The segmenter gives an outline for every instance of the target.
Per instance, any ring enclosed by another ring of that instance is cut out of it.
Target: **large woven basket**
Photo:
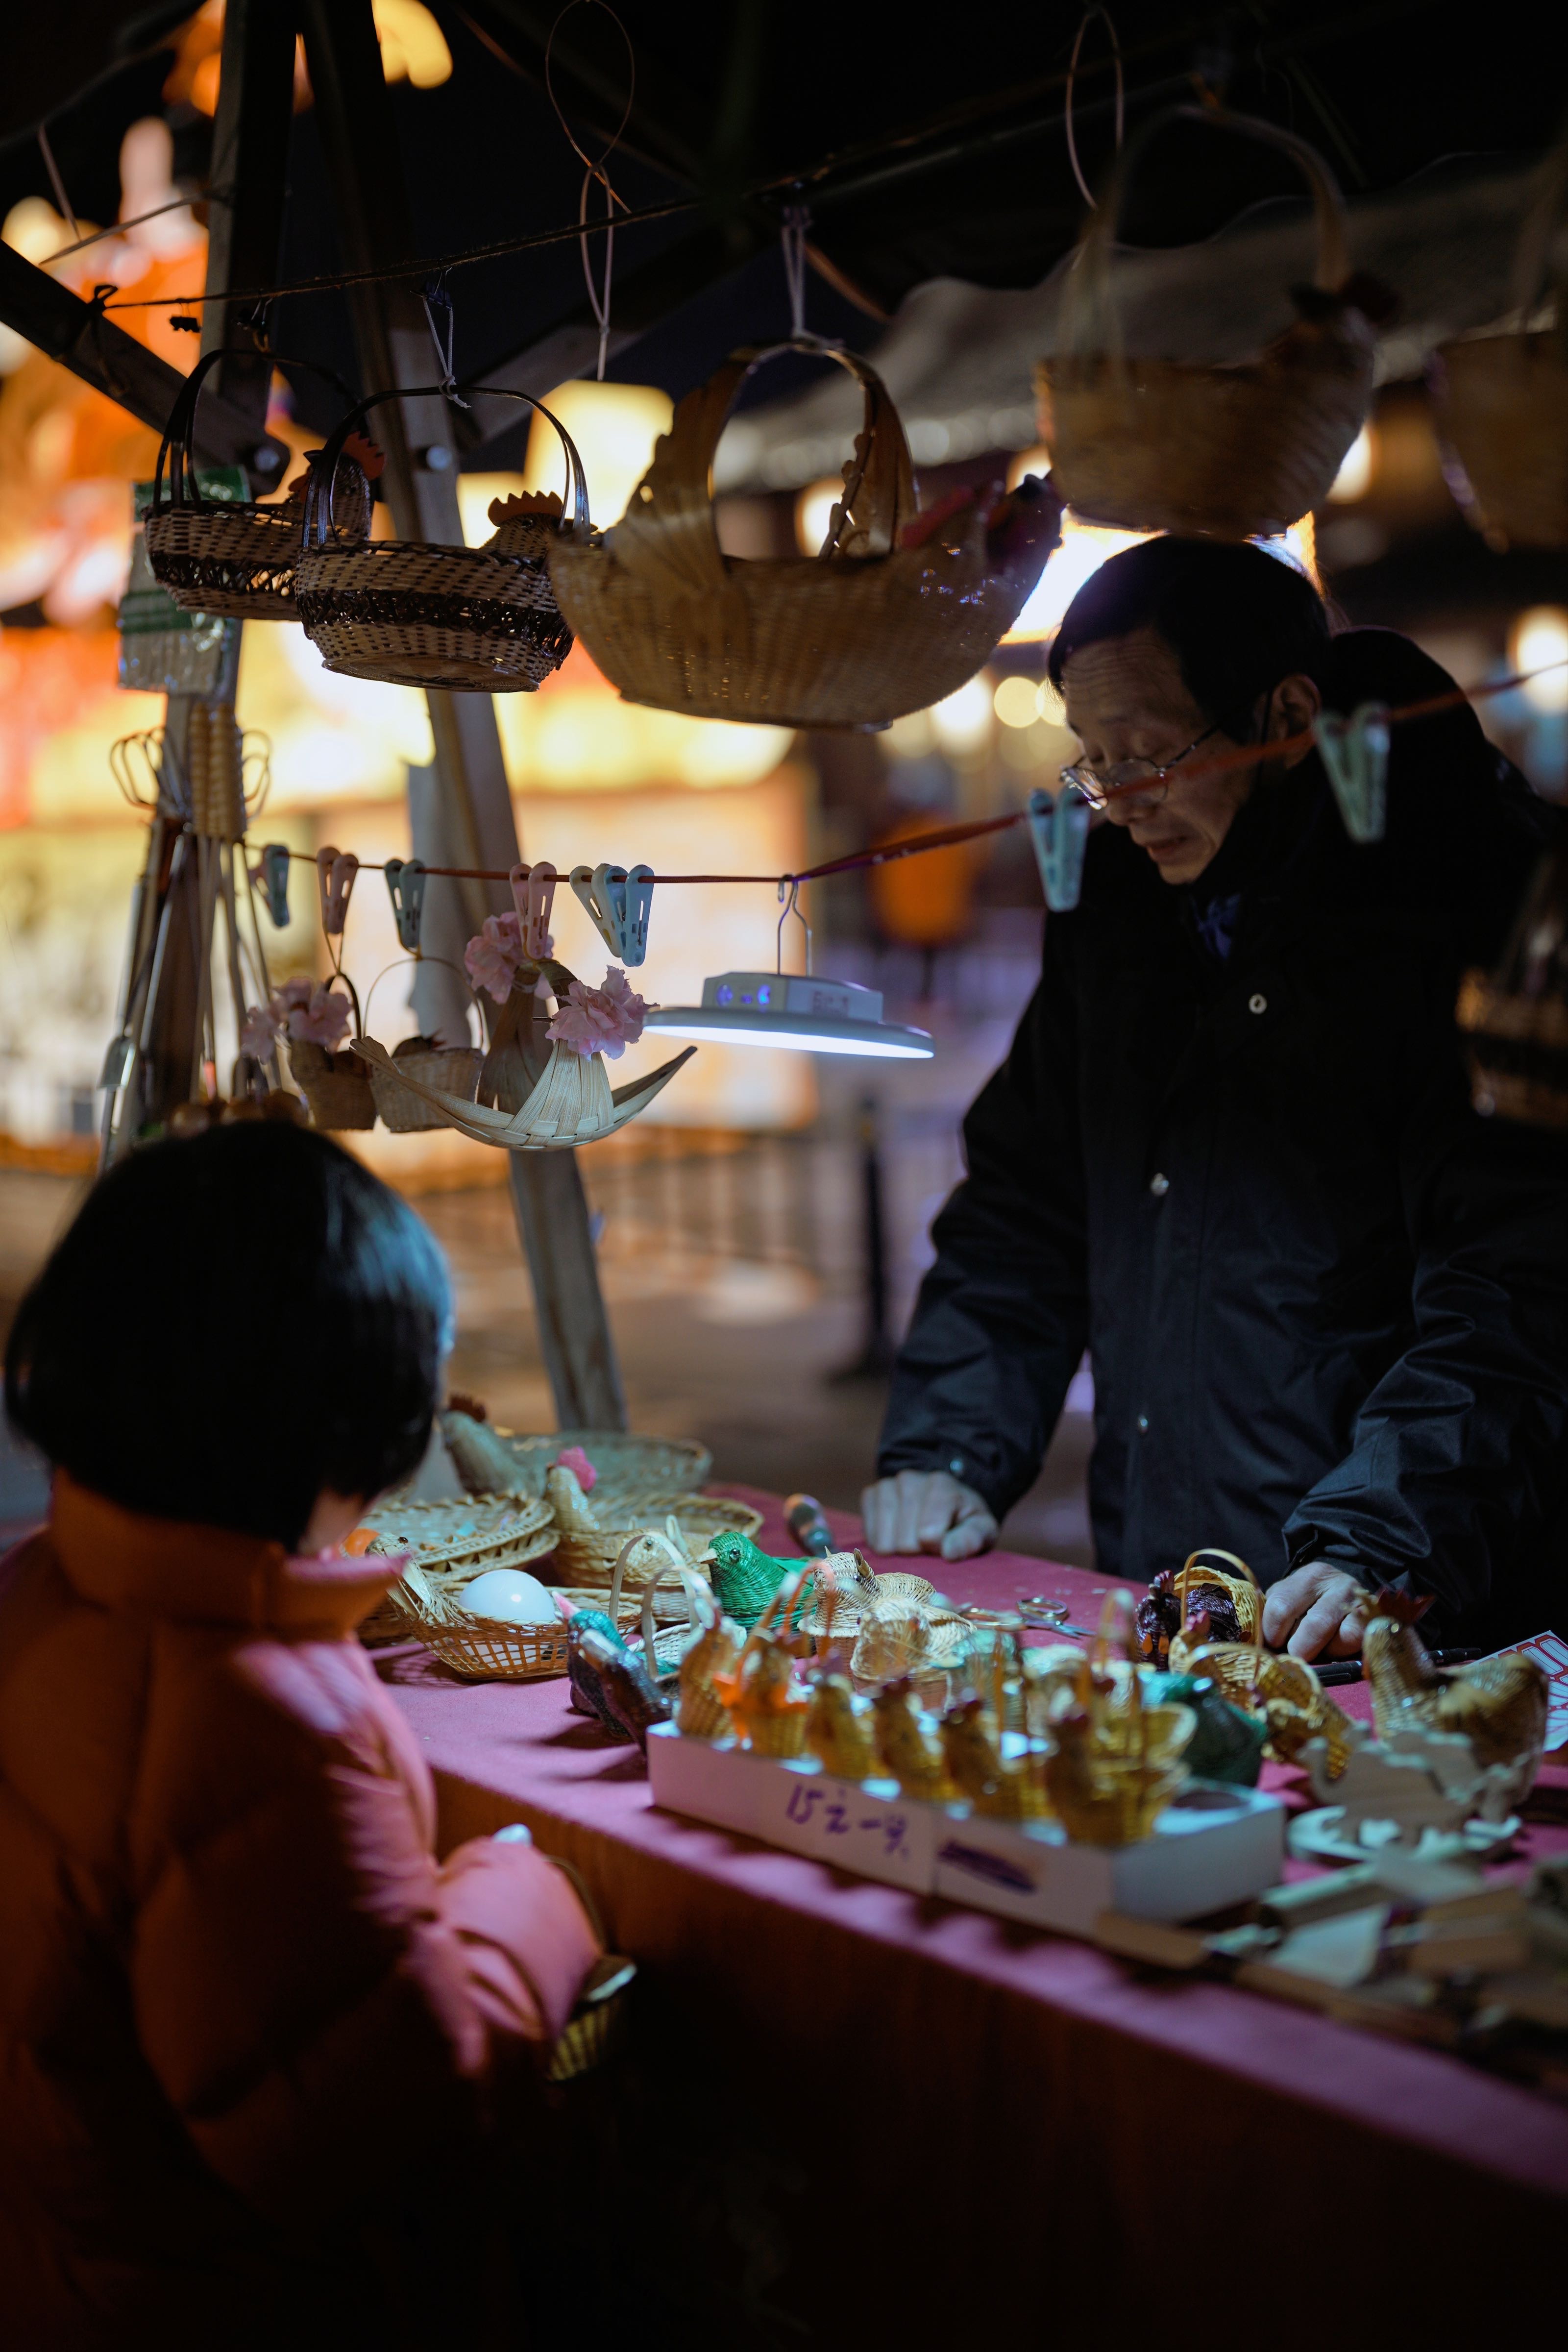
[[[1556,324],[1549,331],[1528,332],[1528,322],[1550,280],[1552,243],[1568,195],[1567,142],[1546,159],[1539,190],[1524,223],[1515,265],[1516,331],[1447,342],[1435,353],[1428,375],[1439,432],[1458,463],[1445,469],[1471,521],[1492,546],[1568,547],[1568,272],[1555,274]]]
[[[873,729],[947,697],[976,673],[1017,616],[1059,534],[1059,509],[1047,498],[1023,512],[1005,557],[988,548],[986,499],[975,498],[949,533],[901,543],[917,510],[908,445],[893,403],[874,370],[851,352],[826,352],[861,383],[865,417],[825,547],[816,559],[749,561],[722,554],[716,536],[710,485],[714,451],[732,401],[751,373],[786,345],[736,352],[707,383],[684,398],[623,519],[608,538],[563,537],[552,551],[550,568],[563,614],[625,699],[688,714],[819,729]]]
[[[203,491],[192,448],[197,401],[205,377],[227,354],[221,349],[205,353],[194,367],[174,405],[159,453],[153,504],[144,521],[147,555],[153,576],[183,610],[234,618],[281,621],[297,620],[294,593],[304,518],[304,480],[297,486],[297,494],[278,504],[254,504],[242,499],[216,500]],[[371,496],[367,476],[353,455],[342,458],[336,510],[343,537],[364,539],[370,529]],[[167,499],[164,494],[165,462],[168,469]]]
[[[546,1434],[515,1434],[455,1412],[443,1415],[443,1432],[459,1476],[471,1491],[513,1491],[542,1498],[547,1469],[565,1448],[581,1448],[598,1475],[590,1499],[602,1509],[611,1496],[624,1502],[635,1497],[678,1496],[697,1492],[713,1466],[709,1450],[696,1442],[620,1432],[563,1430]]]
[[[749,1506],[725,1498],[684,1494],[621,1503],[613,1511],[605,1507],[603,1516],[618,1523],[593,1528],[564,1525],[558,1512],[554,1574],[562,1583],[584,1591],[607,1593],[611,1588],[617,1562],[636,1534],[670,1532],[694,1565],[700,1562],[714,1535],[731,1529],[754,1537],[762,1526],[762,1515]],[[624,1569],[625,1591],[640,1598],[643,1583],[668,1567],[668,1553],[649,1545],[646,1559],[630,1555]]]
[[[1350,278],[1341,196],[1329,168],[1306,142],[1264,121],[1183,106],[1158,116],[1126,146],[1105,195],[1086,226],[1063,299],[1064,349],[1037,366],[1041,436],[1052,453],[1053,480],[1070,509],[1087,520],[1128,530],[1242,538],[1280,533],[1323,499],[1365,418],[1373,384],[1373,337],[1359,310],[1342,298]],[[1312,190],[1319,239],[1313,298],[1298,298],[1305,314],[1252,362],[1216,367],[1123,353],[1110,291],[1110,258],[1121,195],[1152,135],[1176,120],[1200,121],[1277,145],[1299,163]]]
[[[366,402],[339,426],[310,475],[296,590],[299,616],[328,668],[341,674],[424,688],[489,692],[533,690],[563,662],[574,640],[552,589],[546,556],[564,531],[587,537],[590,528],[585,480],[577,449],[553,415],[526,395],[503,392],[502,396],[523,399],[553,425],[564,445],[574,504],[572,522],[565,522],[561,499],[510,499],[490,510],[497,532],[482,549],[401,541],[345,541],[332,492],[339,456],[349,433],[379,402],[408,395],[389,392]]]

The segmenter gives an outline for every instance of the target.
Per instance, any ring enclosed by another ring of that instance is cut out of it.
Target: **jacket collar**
[[[402,1559],[291,1558],[279,1543],[227,1530],[136,1513],[76,1484],[65,1472],[56,1471],[50,1528],[53,1548],[67,1580],[82,1598],[110,1611],[135,1612],[172,1622],[334,1639],[347,1635],[371,1612],[402,1570]]]

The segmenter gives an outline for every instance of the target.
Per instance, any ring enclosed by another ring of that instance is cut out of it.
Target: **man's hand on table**
[[[969,1558],[989,1548],[998,1532],[997,1522],[982,1496],[946,1472],[926,1473],[907,1470],[878,1481],[865,1490],[860,1502],[867,1544],[871,1550],[886,1556],[911,1556],[920,1552],[935,1553],[949,1560]]]
[[[1291,1654],[1309,1660],[1321,1655],[1335,1658],[1353,1656],[1361,1652],[1367,1596],[1366,1588],[1345,1570],[1331,1561],[1309,1561],[1267,1590],[1262,1627],[1266,1643],[1277,1649],[1287,1646]]]

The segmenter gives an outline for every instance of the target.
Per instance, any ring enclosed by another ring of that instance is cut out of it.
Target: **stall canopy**
[[[538,392],[595,366],[599,344],[574,235],[579,207],[584,173],[544,84],[552,25],[553,92],[581,149],[596,159],[626,116],[607,172],[631,218],[617,236],[608,372],[683,393],[734,342],[782,331],[789,318],[776,243],[786,205],[810,209],[810,323],[867,347],[879,341],[911,423],[946,431],[946,454],[1028,438],[1028,361],[1051,345],[1063,263],[1086,212],[1064,126],[1065,79],[1081,11],[1008,5],[937,16],[765,0],[618,0],[637,69],[628,106],[626,40],[604,7],[530,0],[375,0],[419,265],[448,262],[458,370]],[[1404,309],[1384,338],[1384,373],[1408,373],[1436,336],[1499,315],[1527,166],[1552,142],[1563,94],[1527,37],[1486,40],[1459,0],[1249,5],[1178,12],[1156,0],[1113,7],[1127,131],[1173,100],[1218,99],[1299,131],[1322,151],[1351,199],[1357,255],[1396,288]],[[0,213],[34,195],[87,225],[115,218],[119,144],[132,121],[171,110],[177,179],[224,205],[210,155],[221,5],[142,7],[60,0],[10,43],[0,109]],[[1124,208],[1122,269],[1131,347],[1223,356],[1279,320],[1307,247],[1301,194],[1289,160],[1188,123],[1171,131]],[[783,378],[758,388],[772,412],[752,436],[732,432],[721,472],[733,487],[790,487],[820,472],[844,396]],[[273,286],[331,278],[343,268],[315,106],[301,63],[286,160],[289,196]],[[348,295],[320,286],[277,300],[268,319],[276,351],[357,374]],[[1102,11],[1084,32],[1073,95],[1079,169],[1098,186],[1114,149],[1117,83]],[[495,463],[507,450],[493,412],[467,427],[470,462]],[[28,301],[8,274],[0,297],[6,320],[26,333]],[[327,422],[332,397],[301,374],[300,413]]]

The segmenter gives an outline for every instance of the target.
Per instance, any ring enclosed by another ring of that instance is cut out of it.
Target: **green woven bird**
[[[763,1552],[743,1532],[725,1531],[715,1536],[710,1544],[713,1585],[724,1612],[750,1632],[775,1594],[784,1577],[800,1568],[803,1562],[778,1559]],[[792,1622],[800,1605],[798,1601],[791,1612]]]

